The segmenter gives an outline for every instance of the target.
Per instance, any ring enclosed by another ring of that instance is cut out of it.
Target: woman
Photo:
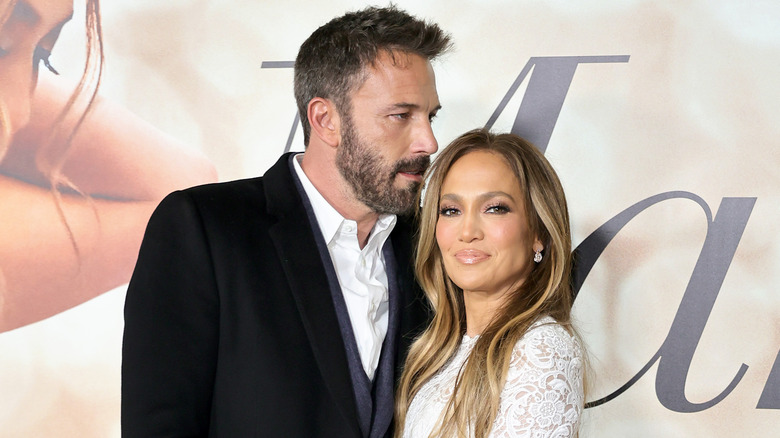
[[[147,220],[159,200],[172,190],[215,180],[215,169],[204,157],[192,153],[125,110],[96,96],[102,68],[102,47],[98,0],[86,0],[87,56],[86,67],[79,84],[70,84],[59,76],[49,57],[63,27],[73,15],[73,0],[0,0],[0,333],[52,316],[124,283],[129,280]]]
[[[400,383],[397,405],[398,437],[575,437],[583,403],[583,354],[570,318],[572,299],[569,282],[571,244],[567,207],[561,184],[549,163],[533,145],[512,134],[495,135],[483,130],[473,130],[454,140],[439,156],[429,170],[428,181],[420,216],[420,234],[417,249],[416,274],[435,312],[431,324],[411,347]]]

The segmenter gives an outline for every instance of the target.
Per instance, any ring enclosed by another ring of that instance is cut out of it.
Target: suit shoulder
[[[265,199],[264,185],[262,177],[252,178],[207,184],[193,187],[172,193],[169,197],[179,197],[188,199],[196,205],[207,207],[219,207],[226,208],[233,204],[249,204],[264,203]]]
[[[263,177],[255,177],[251,178],[212,183],[191,187],[180,191],[197,200],[204,200],[219,197],[262,195],[263,193]]]
[[[265,212],[266,202],[263,187],[262,177],[248,179],[202,185],[172,192],[160,202],[152,216],[152,220],[161,220],[181,218],[183,216],[198,217],[205,220],[214,219],[221,217],[237,217],[246,216],[245,212],[253,212],[255,217]]]

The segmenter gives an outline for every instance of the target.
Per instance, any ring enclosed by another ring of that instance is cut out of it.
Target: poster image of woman
[[[73,0],[0,0],[0,332],[11,330],[52,316],[127,282],[131,274],[146,222],[157,203],[171,190],[216,180],[214,166],[201,155],[192,152],[118,105],[100,97],[97,92],[101,77],[103,57],[99,1],[86,0],[86,66],[78,84],[68,84],[49,59],[61,31],[74,16]]]

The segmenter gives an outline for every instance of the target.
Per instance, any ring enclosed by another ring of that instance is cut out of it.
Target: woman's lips
[[[454,256],[456,260],[463,264],[474,264],[482,262],[490,257],[487,253],[479,250],[469,249],[463,249],[465,250],[460,250],[455,253]]]

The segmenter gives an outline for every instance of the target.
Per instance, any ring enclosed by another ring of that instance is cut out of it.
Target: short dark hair
[[[384,8],[371,7],[335,18],[319,28],[301,45],[294,66],[294,92],[304,133],[304,144],[308,146],[311,128],[307,118],[308,103],[316,96],[332,100],[341,114],[350,109],[349,93],[360,86],[365,79],[364,73],[367,66],[372,65],[381,52],[415,54],[431,61],[451,47],[450,36],[440,29],[438,25],[418,19],[392,5]]]

